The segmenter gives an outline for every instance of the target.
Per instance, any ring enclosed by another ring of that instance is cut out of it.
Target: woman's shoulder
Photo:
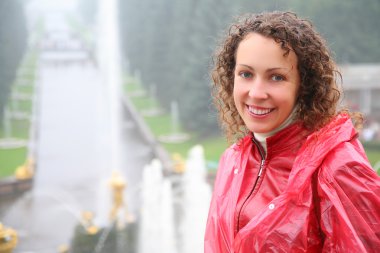
[[[332,181],[336,182],[340,184],[348,180],[367,180],[371,181],[373,180],[378,181],[380,187],[380,178],[377,174],[372,167],[360,142],[356,137],[350,141],[341,143],[328,153],[323,161],[322,165],[319,172],[319,177],[324,179],[328,181]]]
[[[252,145],[251,137],[252,136],[248,135],[241,139],[237,142],[229,146],[223,153],[220,159],[218,169],[218,173],[228,173],[234,169],[236,164],[241,160],[244,155],[249,155],[248,149],[249,150],[250,149]]]
[[[369,162],[362,145],[358,138],[358,134],[354,128],[348,115],[340,114],[335,117],[331,122],[321,129],[309,135],[300,152],[297,162],[302,167],[312,166],[318,170],[319,178],[324,181],[333,182],[337,182],[341,180],[345,180],[353,175],[358,178],[363,177],[372,178],[376,179],[378,177],[372,168]]]
[[[222,155],[222,160],[231,156],[235,156],[240,154],[248,149],[251,144],[252,140],[252,136],[251,134],[247,134],[246,136],[236,142],[232,144],[224,151]]]

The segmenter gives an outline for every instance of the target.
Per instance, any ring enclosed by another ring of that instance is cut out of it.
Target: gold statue
[[[35,164],[33,159],[32,158],[28,158],[23,165],[20,166],[16,168],[15,175],[16,179],[20,180],[24,180],[32,178],[34,174],[34,170]]]
[[[87,233],[91,235],[95,235],[99,230],[99,228],[93,224],[93,220],[94,216],[92,212],[88,211],[83,211],[81,215],[82,217],[82,223]]]
[[[61,253],[68,253],[69,251],[69,246],[65,244],[63,244],[58,247],[58,252]]]
[[[179,153],[173,153],[172,156],[173,166],[174,172],[179,173],[181,174],[185,172],[186,168],[186,164],[185,161]]]
[[[118,220],[118,214],[123,208],[125,212],[125,216],[124,218],[129,222],[131,222],[135,219],[129,214],[126,203],[124,203],[124,196],[123,192],[127,184],[122,176],[119,171],[113,171],[109,183],[112,190],[112,207],[110,213],[110,218],[111,222],[115,221],[119,222],[120,227],[124,227],[124,224],[120,224],[123,220]]]
[[[113,196],[112,197],[113,205],[111,209],[110,216],[110,220],[112,221],[116,220],[118,211],[122,208],[124,204],[123,191],[126,186],[126,183],[119,171],[113,171],[112,174],[111,178],[109,183],[111,187]]]
[[[4,227],[2,223],[0,223],[0,253],[12,253],[14,248],[16,247],[18,239],[16,231],[10,228],[8,228]]]

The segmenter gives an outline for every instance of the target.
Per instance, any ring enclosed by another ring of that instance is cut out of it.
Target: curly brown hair
[[[248,130],[238,112],[233,99],[234,73],[236,61],[236,52],[241,41],[245,39],[248,34],[255,33],[274,39],[284,51],[284,55],[289,54],[290,50],[294,51],[298,59],[298,67],[301,83],[298,93],[296,119],[304,123],[305,128],[312,131],[318,129],[327,123],[337,112],[337,107],[341,96],[341,92],[337,84],[337,77],[342,78],[326,45],[326,41],[319,35],[308,20],[298,18],[296,14],[289,12],[279,12],[275,12],[255,14],[240,17],[237,22],[230,27],[228,34],[214,54],[214,67],[212,71],[213,86],[212,91],[214,103],[219,111],[220,122],[229,142],[239,139],[246,134]]]

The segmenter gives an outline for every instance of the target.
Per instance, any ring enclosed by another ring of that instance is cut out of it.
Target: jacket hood
[[[349,141],[356,137],[357,133],[353,126],[350,116],[345,113],[341,113],[334,118],[331,122],[319,130],[309,135],[306,141],[301,148],[299,152],[304,154],[302,157],[298,156],[295,161],[293,169],[289,176],[288,187],[286,191],[290,194],[296,194],[310,183],[311,176],[323,161],[327,154],[341,144]],[[323,142],[324,145],[319,145],[317,144]],[[310,159],[305,159],[306,157]]]

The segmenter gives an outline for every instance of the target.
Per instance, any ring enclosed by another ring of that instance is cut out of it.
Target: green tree
[[[25,18],[23,8],[23,6],[19,0],[2,0],[0,3],[0,72],[0,121],[3,121],[3,116],[4,108],[7,102],[10,91],[10,87],[14,80],[17,72],[18,67],[22,59],[26,46],[27,36]]]
[[[181,92],[180,99],[181,119],[184,125],[189,129],[197,132],[202,135],[206,135],[215,133],[219,134],[217,126],[217,119],[215,111],[214,112],[210,92],[210,86],[211,82],[209,76],[211,57],[217,42],[218,35],[231,20],[232,16],[236,13],[236,7],[230,1],[224,0],[199,0],[194,14],[191,18],[189,33],[185,37],[189,45],[185,48],[189,52],[186,56],[186,64],[182,67],[181,80]]]
[[[153,82],[157,86],[159,102],[168,109],[171,101],[176,100],[179,104],[181,122],[187,129],[194,130],[202,134],[209,134],[215,132],[217,122],[211,101],[209,72],[211,56],[215,48],[217,39],[221,33],[227,29],[228,24],[234,16],[245,13],[279,10],[286,10],[295,11],[298,15],[312,20],[316,27],[327,40],[336,57],[339,62],[380,62],[380,52],[377,48],[380,42],[379,18],[380,12],[380,2],[376,0],[312,0],[308,1],[298,0],[283,1],[279,0],[238,0],[234,1],[222,0],[188,0],[180,1],[158,0],[126,0],[121,2],[121,17],[124,51],[126,57],[130,63],[132,71],[140,70],[143,82],[148,89]]]
[[[380,43],[380,18],[380,1],[376,0],[330,0],[312,1],[292,0],[290,2],[296,12],[303,16],[312,20],[317,29],[326,39],[331,49],[335,54],[337,61],[341,63],[347,63],[380,62],[380,50],[378,50]]]

